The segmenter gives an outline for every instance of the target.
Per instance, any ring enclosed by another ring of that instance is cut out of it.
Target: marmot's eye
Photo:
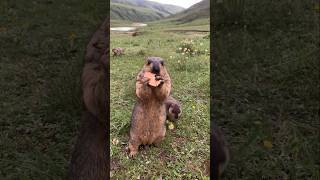
[[[149,61],[148,59],[147,64],[150,65],[151,63],[150,59]]]
[[[164,65],[164,61],[160,61],[161,65]]]

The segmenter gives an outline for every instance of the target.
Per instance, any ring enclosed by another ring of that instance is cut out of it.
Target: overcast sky
[[[203,0],[150,0],[148,1],[153,1],[165,4],[170,4],[180,6],[186,8],[188,8],[193,5]]]

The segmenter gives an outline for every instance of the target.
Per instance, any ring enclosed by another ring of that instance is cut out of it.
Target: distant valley
[[[113,22],[143,22],[160,21],[158,20],[165,21],[170,21],[178,24],[182,24],[190,22],[197,20],[202,20],[203,18],[206,22],[209,21],[210,15],[210,0],[204,0],[192,6],[187,9],[177,6],[159,3],[146,0],[111,0],[111,20],[112,24],[116,24]]]

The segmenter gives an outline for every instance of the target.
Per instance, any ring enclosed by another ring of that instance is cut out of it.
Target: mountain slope
[[[136,21],[150,21],[162,19],[165,17],[169,16],[182,11],[184,10],[184,8],[177,6],[172,5],[162,4],[155,2],[144,0],[111,0],[111,4],[110,11],[111,19],[123,20]]]
[[[184,23],[193,21],[197,19],[208,18],[210,18],[210,0],[204,0],[200,2],[181,12],[167,17],[173,21],[177,21],[180,23]]]
[[[144,22],[147,21],[151,21],[160,19],[165,17],[164,16],[163,13],[145,8],[137,7],[123,4],[117,3],[111,3],[110,13],[111,19],[116,20],[138,21]]]

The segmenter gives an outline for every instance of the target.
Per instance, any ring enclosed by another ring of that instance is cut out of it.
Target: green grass
[[[215,43],[217,56],[213,95],[214,99],[212,113],[218,125],[224,129],[231,151],[231,158],[230,163],[225,172],[223,179],[306,179],[315,180],[320,179],[319,170],[320,166],[319,119],[319,28],[318,13],[312,10],[314,3],[298,1],[282,1],[270,3],[266,1],[246,1],[243,16],[234,16],[233,11],[226,13],[214,14],[215,30]],[[264,145],[264,141],[270,141],[272,146]],[[291,16],[285,16],[289,11]],[[270,13],[270,9],[274,10]]]
[[[152,26],[152,29],[171,30],[197,30],[210,31],[210,18],[201,18],[196,20],[195,20],[188,23],[181,24],[176,22],[171,19],[165,19],[148,23],[148,24]],[[165,26],[161,25],[163,24],[167,24]]]
[[[93,33],[106,15],[106,1],[84,1],[80,2],[75,0],[65,1],[60,0],[56,1],[45,0],[41,1],[4,0],[0,2],[0,39],[1,43],[0,48],[1,55],[0,60],[0,168],[0,179],[64,179],[76,135],[81,113],[81,99],[80,78],[83,65],[85,47]]]
[[[194,48],[205,52],[205,49],[209,50],[209,39],[202,38],[208,34],[190,34],[166,32],[166,24],[149,25],[141,30],[141,35],[134,37],[127,35],[122,35],[115,33],[111,33],[111,48],[116,47],[122,47],[127,49],[124,56],[111,58],[110,72],[111,86],[110,92],[111,102],[111,142],[111,174],[113,179],[135,178],[139,177],[148,179],[150,178],[177,179],[208,179],[205,168],[205,163],[209,158],[209,64],[209,54],[205,53],[193,56],[187,56],[176,52],[184,39],[192,39],[194,42]],[[182,103],[183,109],[183,113],[181,118],[175,125],[176,129],[167,131],[166,138],[159,147],[153,147],[147,150],[141,150],[135,159],[128,159],[128,155],[125,149],[128,142],[128,135],[130,120],[133,107],[135,100],[135,80],[138,73],[141,69],[147,56],[160,56],[166,60],[166,66],[173,82],[172,95]],[[117,139],[119,143],[112,143]],[[158,29],[159,25],[163,28]]]

